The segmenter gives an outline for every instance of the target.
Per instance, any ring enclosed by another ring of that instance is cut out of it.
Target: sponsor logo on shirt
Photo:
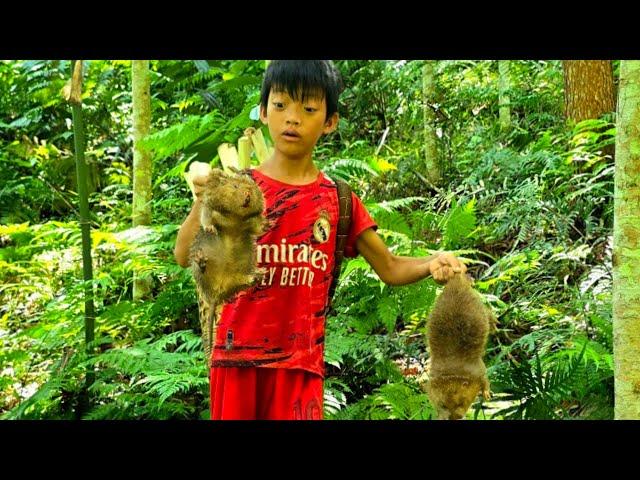
[[[324,210],[320,212],[320,215],[314,224],[313,229],[313,234],[315,239],[320,243],[324,243],[329,240],[330,232],[330,227],[329,216],[328,211]]]
[[[281,240],[281,244],[257,244],[257,262],[259,266],[267,268],[267,274],[263,277],[261,286],[273,285],[279,267],[273,266],[281,263],[279,283],[282,286],[312,285],[315,274],[313,270],[327,271],[330,256],[307,243],[295,244],[288,244],[286,238]],[[295,268],[292,264],[298,264]],[[298,265],[302,263],[307,265]]]

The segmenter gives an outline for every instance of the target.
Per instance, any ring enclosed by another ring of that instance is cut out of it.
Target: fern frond
[[[463,205],[456,205],[447,213],[443,219],[442,229],[444,233],[443,237],[443,241],[445,248],[455,248],[460,246],[461,242],[469,236],[476,228],[476,216],[475,209],[476,201],[473,199]]]
[[[398,317],[399,311],[396,299],[388,295],[377,302],[376,309],[380,320],[387,330],[390,333],[394,331],[397,317]]]
[[[565,418],[569,415],[566,406],[574,402],[579,402],[588,395],[593,388],[612,376],[612,371],[608,367],[607,356],[587,342],[583,342],[579,350],[572,348],[570,352],[556,353],[543,358],[535,350],[533,363],[526,356],[520,364],[510,364],[509,369],[496,371],[492,384],[500,391],[507,393],[506,400],[518,400],[519,404],[499,411],[495,415],[502,415],[506,418]],[[588,355],[584,355],[589,349],[593,350]]]
[[[392,212],[403,209],[409,208],[415,202],[421,201],[426,201],[426,197],[417,196],[412,197],[408,197],[391,200],[387,201],[377,202],[367,202],[366,206],[369,211],[374,213],[381,210],[388,212]]]
[[[176,347],[180,345],[176,350],[177,351],[185,350],[188,351],[192,350],[183,346],[190,342],[190,346],[192,346],[197,342],[201,342],[201,337],[195,334],[190,330],[178,330],[178,331],[161,336],[150,345],[153,349],[160,351],[166,351],[168,346]]]
[[[146,384],[151,387],[146,391],[151,394],[156,394],[159,396],[160,404],[164,403],[168,398],[173,396],[178,393],[187,394],[190,390],[207,387],[209,381],[207,377],[201,378],[195,377],[187,373],[180,373],[176,374],[168,373],[161,373],[159,374],[149,375],[136,384]]]
[[[154,152],[154,159],[159,160],[167,157],[187,147],[205,135],[221,128],[225,122],[221,114],[216,110],[204,116],[190,116],[180,123],[154,133],[148,136],[142,141],[142,145],[146,148]]]
[[[364,161],[359,159],[347,158],[349,159],[331,159],[327,162],[322,164],[322,170],[330,177],[335,177],[343,180],[347,182],[355,178],[370,178],[378,176],[377,172]]]
[[[369,412],[370,418],[387,419],[430,419],[433,413],[433,410],[425,394],[416,392],[413,388],[406,384],[402,383],[391,383],[382,386],[377,389],[372,396],[372,400]]]

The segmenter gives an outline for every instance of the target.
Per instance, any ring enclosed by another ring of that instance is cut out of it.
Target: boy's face
[[[269,95],[266,111],[261,107],[260,118],[263,123],[268,125],[269,131],[274,142],[275,148],[287,156],[294,158],[305,156],[311,153],[321,135],[334,131],[338,123],[338,114],[334,113],[331,117],[326,118],[326,102],[324,97],[308,96],[302,101],[302,95],[297,95],[297,100],[293,99],[289,94],[283,91],[276,91],[272,88]]]

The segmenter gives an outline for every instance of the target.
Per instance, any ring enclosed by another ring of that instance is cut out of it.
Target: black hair
[[[338,111],[338,98],[344,87],[340,73],[331,61],[321,60],[272,60],[265,73],[261,90],[260,104],[263,109],[267,109],[269,94],[273,87],[277,91],[283,91],[290,95],[295,101],[300,100],[304,102],[306,98],[315,96],[319,94],[325,98],[327,108],[326,119]],[[298,98],[300,94],[302,98]]]

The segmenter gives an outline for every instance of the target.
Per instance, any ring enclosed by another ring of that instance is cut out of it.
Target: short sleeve
[[[368,228],[378,229],[377,225],[368,212],[362,202],[354,192],[352,192],[352,217],[348,236],[346,240],[344,255],[346,257],[355,257],[359,255],[356,246],[357,237]]]

